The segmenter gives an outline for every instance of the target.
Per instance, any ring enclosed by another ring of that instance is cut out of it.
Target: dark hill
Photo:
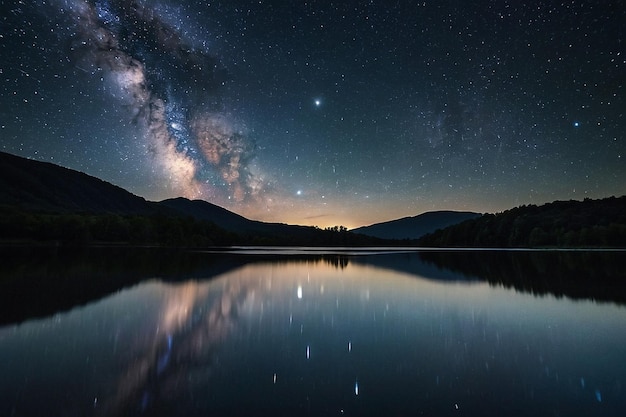
[[[191,217],[197,220],[212,222],[225,229],[236,232],[271,229],[272,225],[251,220],[208,202],[199,200],[192,201],[185,198],[168,199],[157,203],[148,201],[121,188],[92,176],[50,163],[32,160],[0,152],[0,204],[19,208],[25,211],[52,213],[84,213],[97,214],[142,215],[163,214],[173,216]]]
[[[157,203],[161,206],[167,207],[177,212],[186,216],[190,216],[197,220],[210,221],[227,230],[240,234],[254,235],[262,237],[272,237],[281,236],[286,238],[289,234],[294,237],[306,239],[318,233],[318,229],[308,226],[299,226],[276,223],[267,223],[248,219],[244,217],[213,204],[202,200],[191,200],[184,198],[172,198]]]
[[[469,220],[422,237],[418,243],[423,246],[444,247],[580,247],[626,247],[626,196],[617,198],[613,197],[597,200],[587,199],[580,201],[557,201],[539,206],[531,205],[518,207],[495,214],[486,214],[478,218]]]
[[[153,213],[156,209],[156,205],[121,188],[86,174],[49,163],[26,159],[6,153],[0,151],[0,204],[17,207],[29,211],[67,213],[86,213],[144,214]]]
[[[469,219],[480,217],[480,213],[469,212],[447,211],[433,211],[410,217],[379,223],[373,225],[361,227],[351,230],[352,232],[385,239],[417,239],[427,234],[452,225],[457,224]]]
[[[312,227],[253,221],[205,201],[178,198],[165,200],[159,203],[147,201],[121,188],[86,174],[49,163],[31,160],[0,152],[0,238],[8,240],[60,241],[73,243],[106,242],[179,246],[191,245],[198,246],[243,244],[272,245],[305,245],[358,246],[391,243],[367,236],[353,234],[346,231],[322,230]]]
[[[287,233],[291,229],[301,232],[300,227],[265,223],[251,220],[206,201],[196,200],[192,201],[185,198],[168,199],[157,203],[148,201],[119,187],[92,176],[50,163],[32,160],[0,152],[0,204],[29,212],[66,214],[73,213],[133,215],[153,215],[157,214],[171,216],[190,217],[199,221],[209,221],[227,230],[238,233],[245,232],[274,232]]]
[[[257,222],[248,219],[214,204],[201,200],[190,200],[180,197],[164,200],[158,203],[161,206],[167,207],[181,214],[192,217],[198,220],[210,221],[227,230],[238,232],[249,230],[251,226]]]

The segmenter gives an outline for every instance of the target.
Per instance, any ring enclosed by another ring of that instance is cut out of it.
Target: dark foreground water
[[[0,328],[0,416],[209,416],[230,415],[531,416],[626,416],[626,252],[418,252],[265,250],[213,253],[96,249],[73,252],[58,250],[4,250],[0,276],[3,324]]]

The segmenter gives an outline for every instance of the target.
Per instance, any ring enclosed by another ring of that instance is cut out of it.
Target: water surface
[[[619,255],[602,253],[471,253],[352,251],[310,252],[292,249],[268,251],[171,255],[172,267],[162,253],[158,253],[159,268],[128,266],[104,273],[126,283],[101,298],[56,313],[0,327],[0,415],[98,416],[119,415],[257,415],[263,411],[278,415],[513,415],[620,416],[626,412],[626,311],[616,282],[624,277]],[[101,272],[73,266],[71,283],[82,282]],[[595,282],[588,285],[593,296],[585,297],[582,291],[585,276]],[[602,288],[613,288],[613,297],[603,297]],[[595,272],[587,273],[588,262],[598,263]],[[63,267],[57,261],[53,275],[62,274]],[[102,253],[95,264],[102,268]],[[564,285],[547,282],[548,277]]]

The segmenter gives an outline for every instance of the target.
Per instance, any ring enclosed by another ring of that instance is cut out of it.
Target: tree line
[[[442,247],[626,247],[626,196],[618,198],[614,197],[598,200],[585,199],[584,201],[558,201],[540,206],[526,205],[495,214],[489,214],[434,232],[419,239],[418,244],[423,246]]]
[[[288,227],[276,228],[275,232],[248,232],[236,233],[224,229],[209,221],[196,219],[190,216],[180,216],[165,214],[135,215],[79,213],[53,213],[25,211],[13,206],[0,206],[0,239],[7,241],[46,242],[56,242],[65,244],[84,245],[103,243],[134,245],[150,245],[174,247],[196,247],[246,245],[272,245],[341,246],[362,246],[382,244],[383,240],[367,236],[350,233],[343,225],[323,230],[316,227]]]

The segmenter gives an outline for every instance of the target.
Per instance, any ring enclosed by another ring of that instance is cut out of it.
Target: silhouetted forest
[[[540,206],[530,205],[521,206],[496,214],[487,214],[435,232],[418,239],[418,245],[433,247],[602,247],[626,247],[626,195],[618,198],[614,197],[598,200],[585,199],[584,201],[558,201]]]
[[[323,230],[316,227],[277,225],[270,230],[266,231],[236,233],[222,228],[209,221],[196,219],[190,216],[177,216],[160,213],[149,215],[131,215],[88,213],[47,213],[26,211],[12,206],[0,206],[0,235],[5,241],[50,242],[78,245],[105,243],[141,245],[153,245],[173,247],[195,247],[245,245],[286,245],[337,246],[363,246],[390,243],[380,239],[348,232],[345,227],[336,227]]]

